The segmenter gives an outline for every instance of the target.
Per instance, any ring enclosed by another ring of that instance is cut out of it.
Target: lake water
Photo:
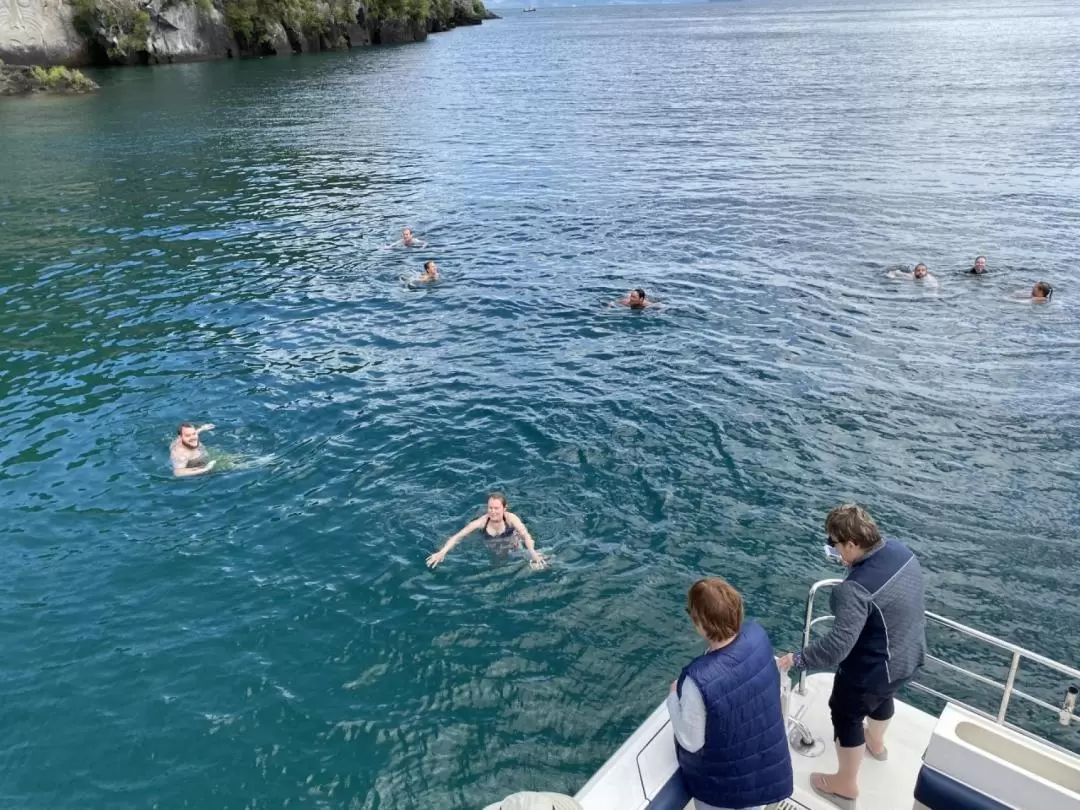
[[[783,650],[796,644],[807,585],[835,572],[820,555],[825,510],[848,498],[866,503],[889,534],[908,540],[925,562],[933,608],[1070,663],[1080,659],[1077,532],[1080,483],[1080,348],[1075,254],[1080,245],[1080,5],[1020,0],[764,3],[542,10],[396,49],[101,72],[98,96],[0,104],[0,494],[4,563],[0,570],[0,804],[7,810],[225,808],[473,809],[519,788],[574,791],[661,699],[681,665],[700,649],[682,612],[685,590],[702,573],[728,576]],[[467,541],[431,572],[423,558],[482,508],[487,490],[504,490],[553,563],[542,573]],[[207,446],[233,457],[232,470],[182,482],[170,477],[166,448],[180,420],[216,422]],[[937,290],[883,277],[888,267],[923,261],[941,281]],[[642,314],[604,306],[635,285],[665,305]],[[445,281],[424,291],[401,284],[429,257],[439,261]],[[1050,306],[1033,306],[1013,296],[1043,278],[1057,289]],[[431,244],[426,250],[384,249],[409,224]],[[1021,678],[1021,684],[1056,702],[1064,684]],[[972,652],[984,672],[1001,677],[1004,658]],[[963,273],[982,252],[993,272],[979,279]]]

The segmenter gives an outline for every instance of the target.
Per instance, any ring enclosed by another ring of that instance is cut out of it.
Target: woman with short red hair
[[[793,775],[780,698],[780,676],[769,637],[758,623],[744,620],[742,599],[738,591],[721,578],[703,578],[689,589],[687,611],[696,629],[708,644],[707,652],[690,662],[673,685],[667,703],[674,731],[679,765],[696,810],[755,810],[789,797],[793,790]]]

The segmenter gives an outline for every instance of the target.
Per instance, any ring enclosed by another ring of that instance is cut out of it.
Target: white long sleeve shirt
[[[682,681],[681,696],[675,691],[670,692],[666,702],[669,715],[676,740],[681,747],[691,753],[696,753],[704,747],[707,715],[703,697],[695,682],[688,676]],[[695,810],[763,810],[763,808],[719,808],[705,803],[695,798],[694,803]]]

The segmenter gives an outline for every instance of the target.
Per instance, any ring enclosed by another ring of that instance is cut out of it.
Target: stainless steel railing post
[[[1016,677],[1021,660],[1021,653],[1018,651],[1014,651],[1012,657],[1010,668],[1004,688],[1003,696],[998,711],[997,722],[1004,725],[1008,707],[1013,691]]]
[[[815,582],[810,588],[807,600],[806,615],[802,640],[802,649],[810,644],[811,631],[813,623],[814,602],[817,593],[821,588],[835,586],[844,580],[835,578]],[[799,694],[806,695],[806,684],[807,672],[804,668],[800,673],[798,689]]]

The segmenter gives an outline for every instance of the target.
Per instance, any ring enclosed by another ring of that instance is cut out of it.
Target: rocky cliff
[[[83,65],[140,64],[278,55],[424,40],[428,33],[478,23],[492,16],[479,0],[251,0],[0,0],[0,59],[10,64]]]

